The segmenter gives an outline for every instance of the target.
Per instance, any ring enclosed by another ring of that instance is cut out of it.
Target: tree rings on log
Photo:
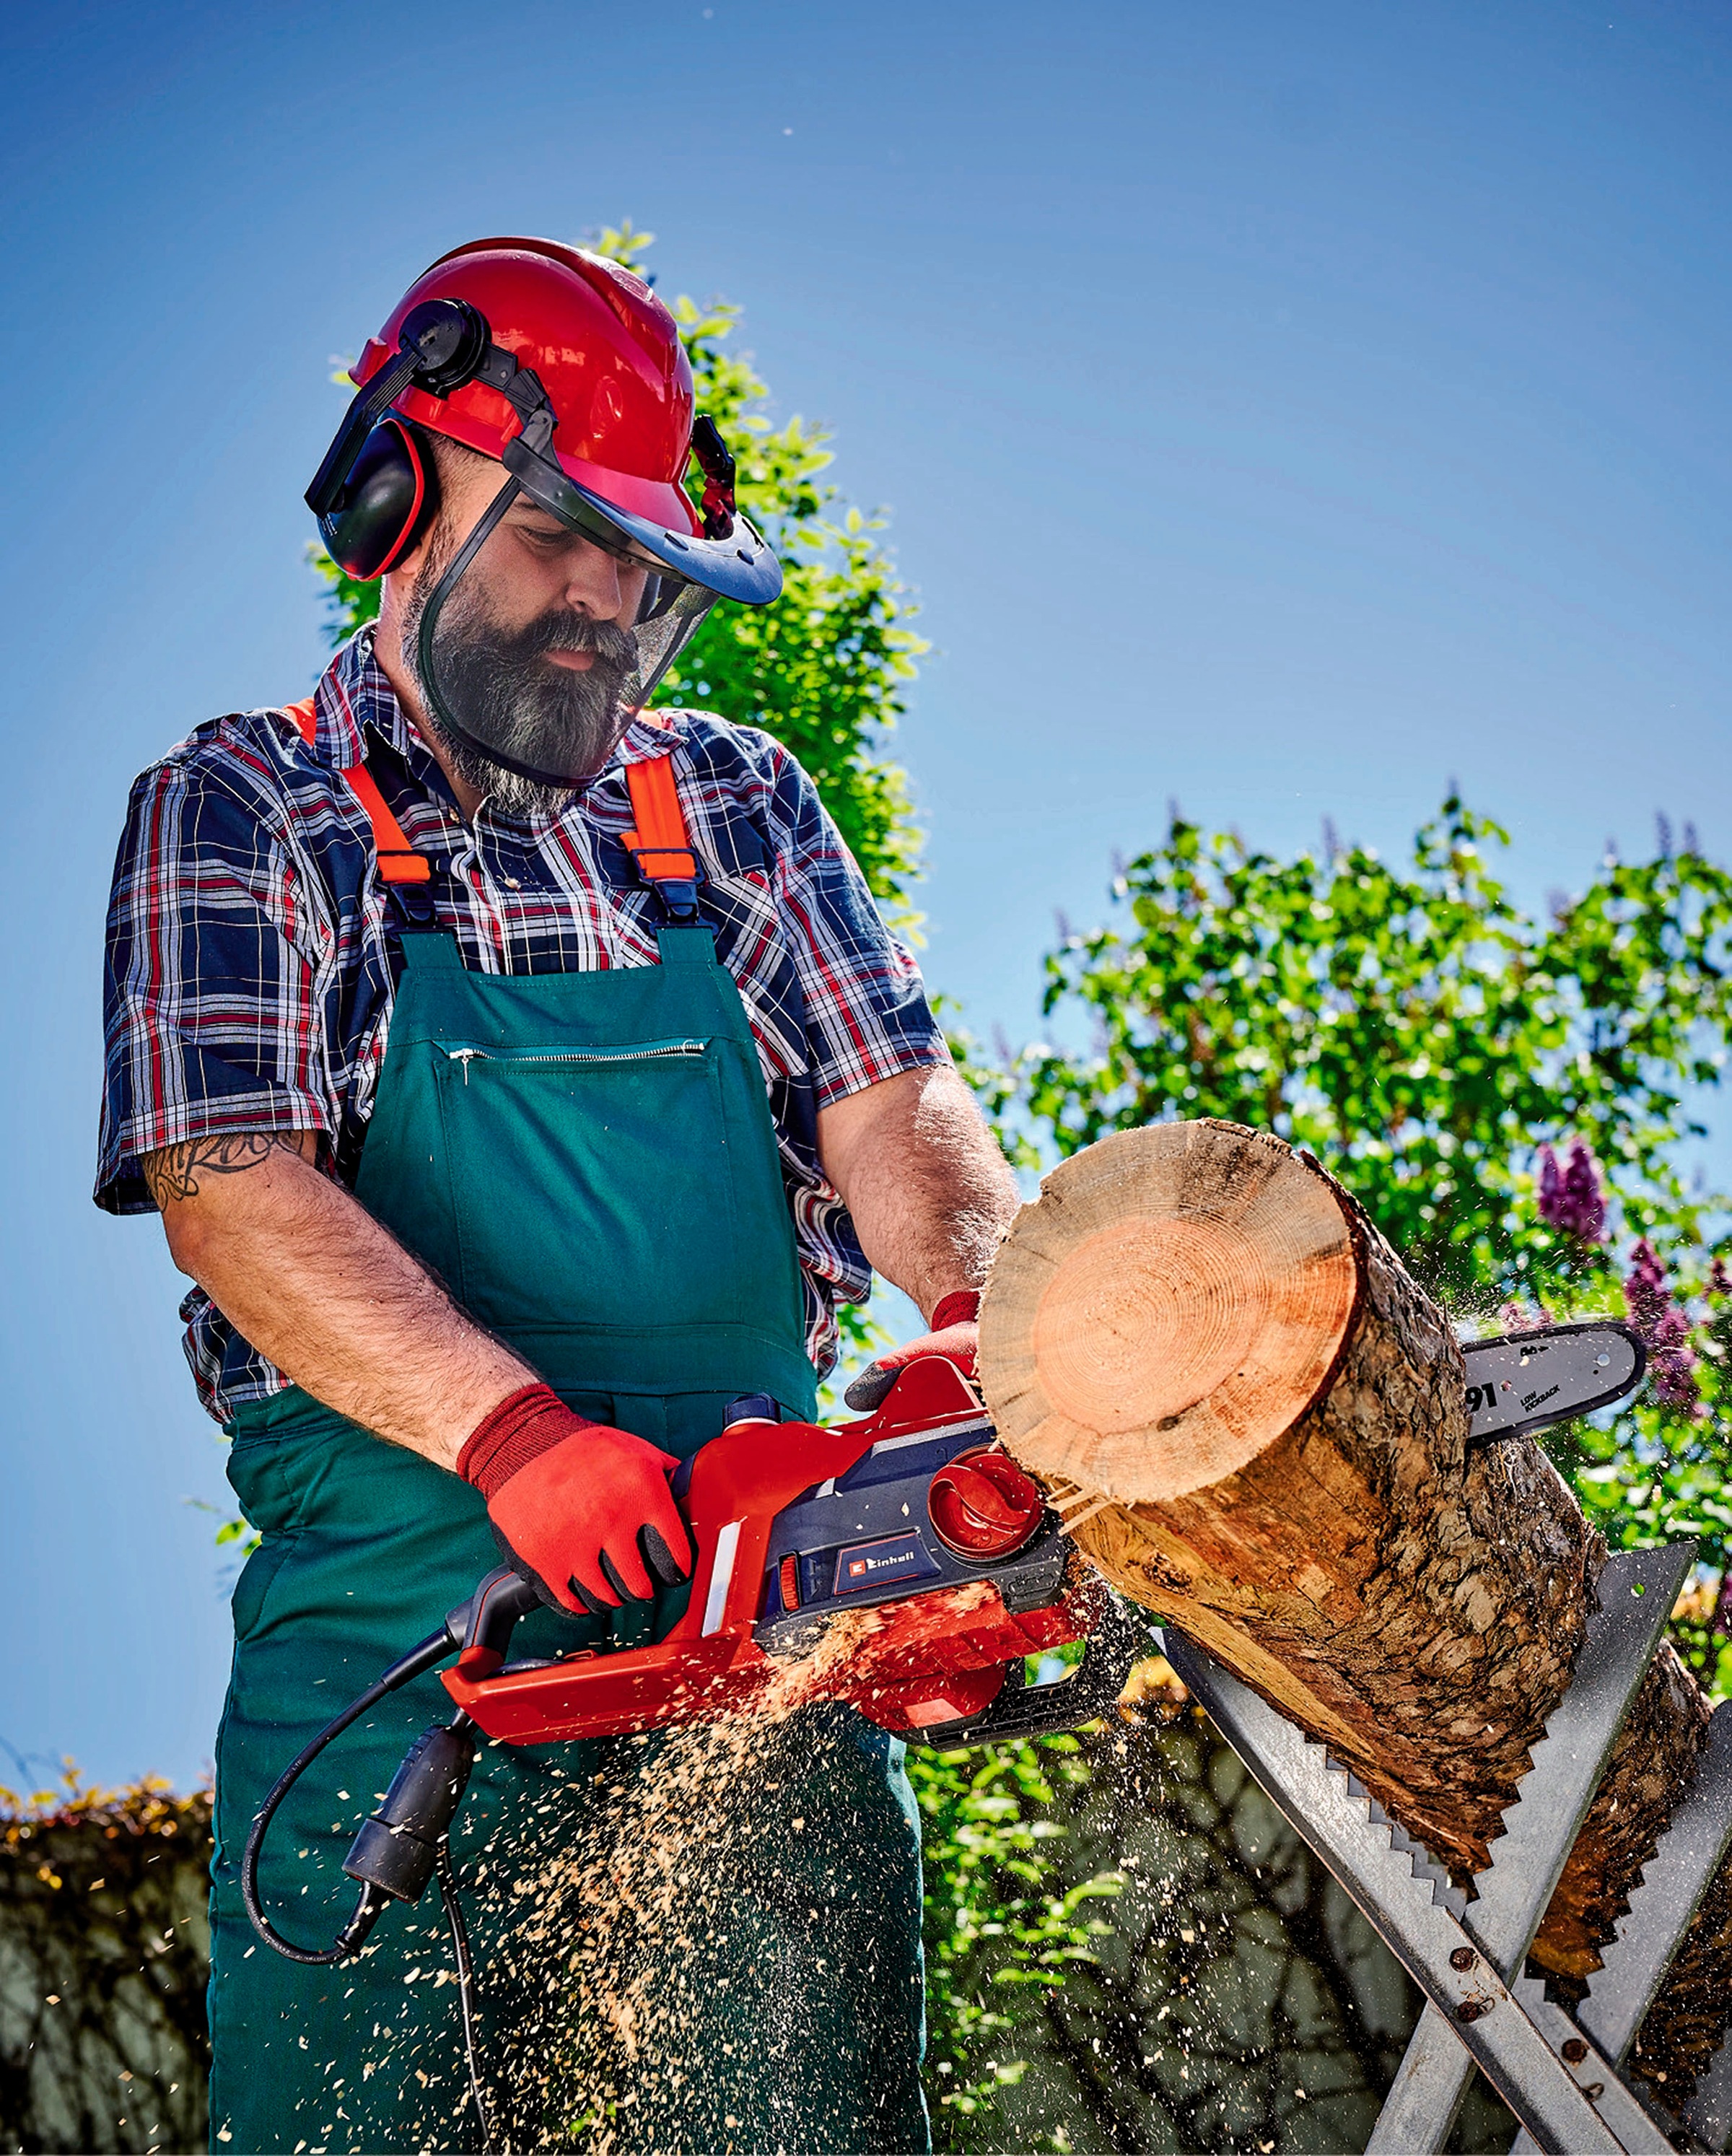
[[[1002,1439],[1021,1461],[1043,1477],[1125,1503],[1165,1503],[1238,1471],[1301,1417],[1326,1385],[1356,1307],[1361,1272],[1351,1225],[1328,1179],[1279,1141],[1224,1123],[1201,1121],[1158,1125],[1110,1136],[1053,1170],[1034,1204],[1022,1208],[996,1260],[981,1309],[979,1369],[987,1405]]]

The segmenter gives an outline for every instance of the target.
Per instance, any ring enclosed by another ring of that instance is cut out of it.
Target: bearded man
[[[479,2147],[507,2120],[514,2140],[575,2128],[594,2034],[559,2020],[571,1927],[552,1959],[526,1946],[525,1891],[597,1825],[647,1804],[657,1746],[487,1749],[452,1832],[450,1859],[474,1935],[491,2101],[473,2102],[434,1918],[393,1907],[357,1958],[327,1949],[354,1899],[340,1867],[351,1832],[444,1697],[430,1675],[382,1699],[294,1784],[259,1872],[258,1896],[300,1960],[269,1952],[249,1927],[239,1873],[249,1829],[279,1769],[407,1643],[437,1628],[504,1553],[541,1599],[519,1638],[531,1657],[664,1630],[689,1594],[690,1543],[668,1479],[747,1394],[803,1419],[835,1354],[834,1303],[864,1297],[874,1265],[915,1299],[934,1330],[869,1372],[863,1405],[920,1348],[969,1361],[979,1284],[1014,1197],[1007,1172],[945,1051],[911,959],[889,936],[812,783],[770,735],[698,712],[645,706],[714,601],[768,604],[781,586],[773,552],[732,506],[730,459],[701,417],[673,319],[640,280],[612,264],[544,240],[493,239],[455,250],[416,282],[358,363],[356,400],[308,495],[334,556],[352,576],[383,578],[380,618],[339,652],[307,701],[203,725],[137,782],[119,854],[108,931],[107,1075],[97,1200],[113,1212],[160,1211],[187,1296],[186,1348],[202,1402],[232,1437],[229,1476],[261,1537],[236,1587],[234,1668],[218,1739],[213,1921],[213,2147],[230,2150]],[[628,1972],[638,2036],[602,2073],[615,2148],[923,2148],[918,1827],[897,1742],[845,1709],[808,1708],[737,1776],[743,1817],[699,1910],[675,1901]],[[694,447],[705,475],[701,511],[683,490]]]

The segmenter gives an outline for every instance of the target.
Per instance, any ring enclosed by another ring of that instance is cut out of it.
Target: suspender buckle
[[[387,909],[402,926],[411,930],[425,929],[437,925],[436,910],[432,891],[428,883],[415,881],[387,881]]]
[[[661,881],[655,886],[671,921],[676,925],[694,925],[700,920],[694,882]]]
[[[670,921],[677,924],[691,924],[699,920],[696,891],[702,877],[700,866],[689,850],[633,844],[633,834],[626,839],[641,883],[655,891]]]
[[[675,924],[694,924],[699,921],[696,888],[703,879],[701,865],[692,849],[671,766],[671,757],[659,757],[628,765],[625,776],[637,826],[623,836],[640,880],[657,891],[669,920]]]

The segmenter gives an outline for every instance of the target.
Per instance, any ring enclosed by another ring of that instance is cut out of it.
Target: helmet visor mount
[[[718,594],[712,589],[674,573],[585,499],[582,525],[541,503],[515,475],[508,478],[418,608],[413,669],[436,726],[455,743],[531,782],[557,788],[581,788],[602,768],[628,725],[700,626]],[[573,608],[565,590],[572,550],[590,547],[607,557],[591,570],[606,586],[610,610],[591,614]],[[520,502],[540,514],[507,521]],[[564,529],[548,530],[548,514]]]

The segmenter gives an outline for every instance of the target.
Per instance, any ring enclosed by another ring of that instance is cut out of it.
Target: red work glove
[[[666,1587],[689,1576],[691,1538],[668,1487],[668,1471],[678,1464],[674,1456],[618,1429],[587,1420],[565,1406],[547,1386],[536,1383],[507,1397],[488,1414],[464,1445],[456,1471],[485,1496],[493,1531],[506,1558],[551,1606],[594,1614],[654,1594],[650,1572]]]
[[[978,1291],[962,1291],[945,1296],[934,1308],[928,1332],[884,1354],[866,1367],[845,1389],[844,1403],[858,1411],[869,1411],[882,1403],[903,1368],[921,1356],[937,1355],[950,1358],[968,1378],[975,1376],[981,1296]]]

